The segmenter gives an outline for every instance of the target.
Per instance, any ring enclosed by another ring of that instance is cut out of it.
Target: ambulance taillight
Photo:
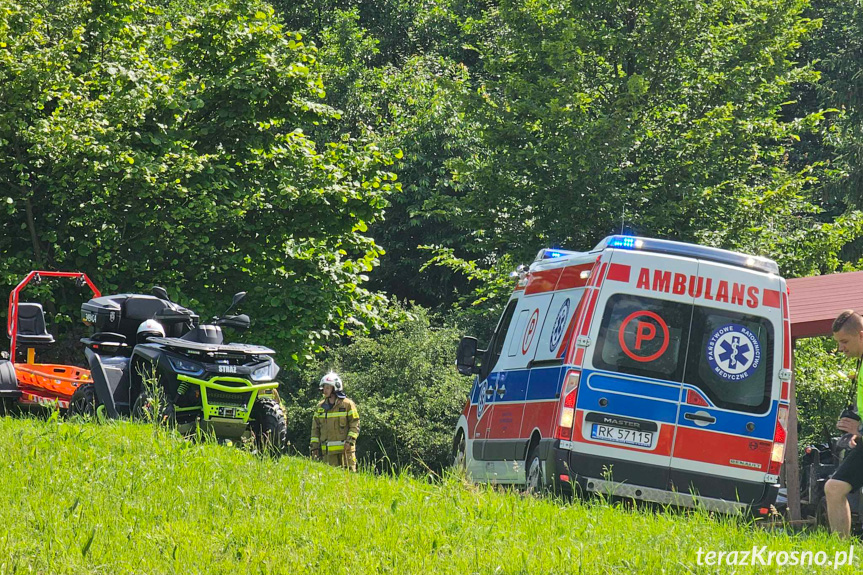
[[[555,436],[557,439],[570,440],[572,436],[572,429],[574,421],[576,399],[580,375],[580,371],[569,371],[564,382],[564,399],[560,414],[558,427]]]
[[[780,405],[778,415],[774,437],[774,442],[771,454],[771,460],[769,465],[768,474],[773,475],[778,475],[782,464],[784,460],[785,448],[785,444],[787,436],[788,410],[788,405]]]

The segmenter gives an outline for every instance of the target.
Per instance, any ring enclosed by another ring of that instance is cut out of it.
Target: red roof
[[[792,325],[792,338],[801,338],[832,335],[832,322],[843,310],[850,309],[863,313],[863,271],[788,279],[790,314]]]

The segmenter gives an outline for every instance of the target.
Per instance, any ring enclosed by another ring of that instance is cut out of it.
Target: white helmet
[[[162,325],[157,321],[153,319],[148,319],[140,324],[137,330],[137,341],[140,343],[145,342],[148,337],[165,337],[165,331]]]
[[[344,387],[341,379],[335,372],[330,372],[325,375],[321,378],[319,385],[319,389],[322,391],[325,385],[332,385],[335,392],[342,392]]]

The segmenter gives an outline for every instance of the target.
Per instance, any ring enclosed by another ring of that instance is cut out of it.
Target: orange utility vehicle
[[[8,311],[7,332],[11,342],[8,361],[0,361],[0,398],[6,407],[16,403],[23,406],[46,405],[67,409],[73,394],[80,384],[92,382],[90,370],[76,366],[36,363],[36,350],[55,343],[54,337],[47,331],[44,311],[40,303],[20,302],[19,295],[31,281],[38,284],[45,278],[65,278],[74,279],[79,287],[88,286],[96,298],[100,296],[100,292],[85,273],[76,272],[31,271],[10,294]],[[19,362],[23,354],[19,354],[19,349],[26,350],[25,363]]]

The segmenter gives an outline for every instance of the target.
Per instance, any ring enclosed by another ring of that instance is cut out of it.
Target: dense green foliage
[[[405,157],[395,167],[404,186],[384,224],[371,229],[389,252],[372,281],[389,292],[434,305],[460,300],[467,288],[459,258],[493,270],[505,255],[527,262],[540,246],[556,245],[582,250],[619,229],[761,253],[775,258],[789,277],[840,269],[842,248],[861,235],[861,220],[847,194],[838,199],[829,190],[850,184],[850,150],[856,106],[854,84],[857,59],[852,56],[860,23],[859,10],[847,2],[765,1],[746,3],[719,1],[567,4],[553,1],[485,4],[447,1],[421,7],[396,1],[367,3],[309,0],[279,6],[289,25],[308,29],[327,57],[328,102],[343,110],[353,129],[405,150]],[[432,254],[415,249],[422,244],[451,250],[450,256],[414,275]]]
[[[382,251],[364,231],[382,215],[395,176],[385,170],[391,159],[372,142],[344,139],[316,144],[304,132],[337,116],[321,102],[324,92],[316,49],[282,27],[270,6],[254,0],[240,0],[202,5],[185,2],[6,2],[0,16],[0,184],[8,195],[0,225],[0,275],[8,285],[33,267],[86,270],[105,291],[140,289],[163,283],[171,294],[205,314],[221,311],[234,291],[249,290],[249,310],[258,320],[257,337],[293,354],[295,360],[333,333],[349,334],[369,320],[375,323],[377,296],[360,287]]]
[[[363,450],[371,459],[422,460],[436,468],[445,458],[450,424],[462,405],[465,382],[451,367],[457,328],[432,329],[430,317],[417,308],[408,323],[383,330],[391,295],[446,313],[460,306],[459,327],[484,339],[513,283],[507,274],[545,246],[587,249],[608,233],[622,230],[749,251],[775,258],[787,277],[857,268],[863,240],[861,65],[863,61],[863,8],[849,0],[680,0],[563,2],[354,0],[217,0],[135,0],[131,2],[0,0],[0,277],[9,288],[32,267],[86,270],[105,291],[143,290],[156,283],[204,316],[221,311],[234,291],[250,291],[245,309],[257,323],[246,339],[276,346],[283,367],[313,362],[286,375],[294,440],[301,449],[318,377],[328,368],[340,368],[367,414]],[[841,388],[823,344],[802,344],[799,356],[802,439],[828,435]],[[41,287],[32,292],[68,321],[77,316],[78,293]],[[374,326],[374,337],[353,337]]]
[[[852,377],[856,368],[856,362],[845,358],[836,352],[836,344],[830,338],[815,338],[797,342],[795,350],[795,371],[799,426],[798,439],[801,448],[811,444],[829,443],[830,438],[838,436],[842,433],[836,427],[839,414],[847,405],[856,403],[856,386]]]
[[[760,530],[740,520],[712,517],[706,513],[637,513],[598,500],[566,502],[468,486],[451,476],[436,484],[408,477],[378,477],[362,472],[356,475],[298,458],[269,459],[214,444],[188,442],[141,424],[101,425],[30,421],[0,419],[0,456],[4,463],[4,488],[0,494],[3,550],[0,573],[176,573],[395,574],[428,573],[475,574],[725,572],[727,567],[697,566],[697,550],[742,551],[765,545],[771,551],[824,551],[832,561],[835,551],[848,551],[849,544],[822,532],[790,535],[781,530]],[[783,573],[853,573],[860,567],[781,567]],[[751,572],[775,573],[773,566]]]
[[[311,417],[315,406],[321,399],[318,383],[322,375],[331,370],[337,371],[345,383],[346,394],[358,404],[361,422],[361,432],[357,447],[359,458],[382,468],[409,466],[419,471],[429,469],[439,472],[448,462],[455,425],[470,389],[470,379],[459,375],[454,368],[453,357],[459,334],[452,326],[433,327],[428,313],[418,306],[409,310],[409,317],[394,329],[372,337],[358,336],[349,345],[337,347],[315,359],[287,382],[290,393],[287,411],[290,441],[301,453],[308,453]]]

